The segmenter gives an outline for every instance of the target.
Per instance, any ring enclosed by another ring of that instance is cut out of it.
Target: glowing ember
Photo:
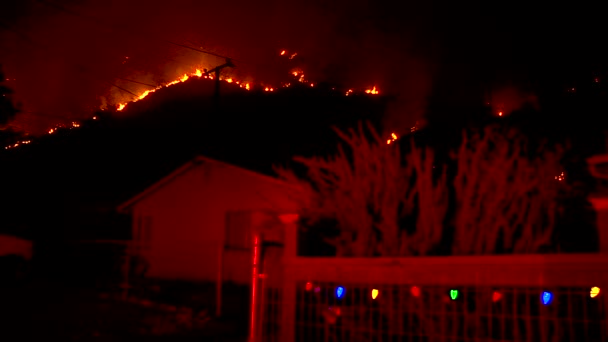
[[[503,112],[501,111],[499,111],[498,114],[498,116],[503,116]]]
[[[391,137],[388,139],[387,140],[387,144],[390,144],[398,139],[398,137],[395,132],[391,133]]]
[[[284,50],[282,50],[280,54],[282,56],[286,54],[286,51]]]
[[[232,78],[228,78],[227,80],[226,78],[226,82],[231,83],[233,82],[233,79]]]
[[[297,56],[297,53],[293,53],[289,58],[290,59],[292,59]]]

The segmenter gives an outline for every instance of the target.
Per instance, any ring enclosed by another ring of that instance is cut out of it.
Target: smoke
[[[118,87],[138,94],[150,88],[127,80],[156,84],[172,80],[199,67],[209,68],[224,62],[221,58],[203,54],[171,43],[177,43],[233,57],[238,77],[259,82],[275,82],[288,71],[288,66],[276,61],[281,49],[299,53],[290,63],[302,67],[307,78],[319,82],[325,81],[360,89],[377,86],[383,94],[394,96],[395,100],[390,109],[390,122],[407,127],[423,112],[431,85],[436,56],[429,30],[427,9],[406,4],[398,8],[372,1],[302,1],[285,2],[240,0],[207,2],[182,0],[164,1],[48,0],[15,1],[10,17],[2,15],[0,21],[11,29],[0,30],[0,60],[9,78],[17,80],[10,83],[24,111],[17,122],[32,131],[41,132],[41,117],[82,118],[101,106],[114,104],[133,97]]]

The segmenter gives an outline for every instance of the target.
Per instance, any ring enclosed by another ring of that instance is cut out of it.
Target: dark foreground
[[[128,300],[123,300],[117,291],[101,290],[96,287],[73,286],[45,281],[31,281],[26,284],[0,288],[0,341],[34,341],[41,340],[74,341],[223,341],[229,342],[246,341],[247,329],[247,289],[225,286],[225,308],[223,318],[214,318],[214,294],[211,285],[157,284],[149,286],[144,290],[135,288]]]

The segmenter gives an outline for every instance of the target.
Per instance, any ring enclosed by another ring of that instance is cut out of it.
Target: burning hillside
[[[287,80],[278,84],[271,84],[267,82],[258,82],[246,81],[233,74],[235,74],[229,70],[235,67],[230,59],[226,57],[226,63],[211,69],[193,68],[192,72],[183,74],[174,80],[158,86],[150,86],[151,88],[136,94],[129,92],[133,96],[131,100],[116,104],[117,111],[121,111],[130,103],[139,101],[158,90],[185,82],[191,78],[202,78],[216,81],[217,82],[233,83],[246,90],[250,90],[258,88],[268,92],[272,92],[281,88],[286,88],[291,86],[294,81],[314,87],[315,83],[306,77],[302,68],[298,67],[291,68]],[[347,96],[354,93],[363,93],[373,95],[380,94],[375,85],[370,88],[362,90],[356,90],[350,89],[344,93]],[[280,56],[293,60],[297,56],[297,52],[289,53],[285,50],[281,50]],[[129,91],[122,89],[123,93]],[[223,70],[229,68],[228,72]],[[336,90],[336,86],[331,89]]]
[[[267,92],[280,97],[283,91],[298,86],[302,90],[292,89],[297,93],[310,97],[313,102],[318,100],[313,100],[315,92],[309,94],[308,89],[314,88],[323,93],[333,94],[334,97],[352,98],[353,96],[365,98],[374,96],[380,93],[377,86],[371,86],[366,89],[352,89],[345,90],[337,86],[333,86],[308,79],[302,67],[294,67],[289,70],[284,81],[278,83],[246,81],[238,78],[238,74],[234,72],[235,66],[229,59],[218,68],[193,68],[192,72],[183,74],[174,80],[158,86],[149,85],[149,89],[143,90],[139,93],[131,92],[125,89],[122,91],[131,94],[131,100],[113,105],[103,111],[110,113],[116,113],[116,118],[123,117],[121,113],[129,109],[131,104],[150,99],[152,95],[157,93],[162,98],[169,100],[182,93],[181,98],[187,99],[191,98],[194,102],[198,98],[196,94],[207,94],[207,98],[211,98],[211,85],[215,84],[217,92],[221,83],[223,97],[240,92],[255,92],[262,93]],[[79,121],[73,121],[68,124],[59,124],[47,130],[46,135],[54,135],[61,131],[78,129],[84,125]],[[27,141],[19,141],[4,147],[6,149],[13,149],[33,142],[29,137]],[[284,59],[293,59],[296,53],[281,53]],[[396,141],[396,133],[388,134],[389,141]],[[94,121],[98,119],[97,115],[90,118]],[[181,88],[177,86],[185,84],[186,88]],[[351,102],[358,101],[354,97]],[[281,104],[284,100],[277,100]],[[161,89],[165,95],[160,94]]]

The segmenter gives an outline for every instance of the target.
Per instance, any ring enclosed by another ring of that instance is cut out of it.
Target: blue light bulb
[[[544,291],[542,294],[541,299],[543,304],[545,305],[549,305],[551,302],[553,297],[552,293],[548,292],[549,291]]]
[[[336,289],[336,297],[340,299],[341,298],[344,296],[345,292],[345,288],[341,286],[338,286]]]

